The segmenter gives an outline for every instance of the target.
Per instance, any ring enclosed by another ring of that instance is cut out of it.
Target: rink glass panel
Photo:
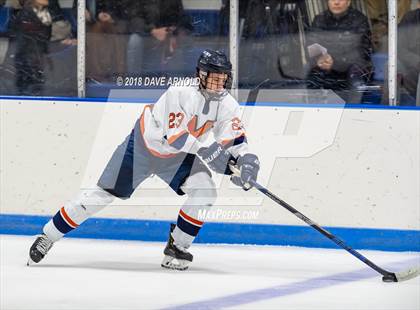
[[[397,75],[397,101],[399,105],[408,106],[420,105],[420,84],[419,80],[420,74],[420,42],[418,39],[420,36],[420,2],[414,0],[410,11],[404,12],[404,14],[400,14],[400,22],[398,28],[398,52]]]
[[[327,23],[317,23],[315,19],[328,10],[327,0],[298,1],[239,1],[239,20],[240,43],[239,52],[239,87],[251,89],[262,82],[261,89],[281,89],[286,90],[307,89],[309,94],[314,90],[324,89],[334,91],[345,103],[360,104],[388,104],[384,88],[387,77],[384,69],[388,58],[387,45],[387,8],[385,4],[380,9],[371,9],[367,1],[355,0],[351,2],[348,20],[343,19],[343,25],[350,21],[349,27],[339,26],[335,29],[332,16]],[[317,59],[326,54],[331,54],[334,64],[331,70],[318,70]],[[277,102],[288,102],[287,98],[279,97]]]
[[[354,34],[346,30],[332,31],[323,29],[314,31],[313,22],[315,16],[327,10],[326,1],[239,1],[238,16],[238,85],[240,89],[252,89],[259,85],[260,88],[274,90],[331,89],[347,103],[381,104],[385,77],[384,70],[387,56],[385,35],[383,29],[375,30],[379,27],[366,18],[366,32]],[[113,7],[109,10],[114,23],[104,27],[104,23],[98,22],[87,27],[86,61],[87,89],[87,97],[107,97],[111,88],[136,89],[164,88],[168,86],[161,78],[193,76],[196,74],[196,60],[204,48],[222,49],[229,53],[229,1],[210,1],[198,3],[193,1],[183,1],[183,9],[179,8],[180,1],[167,1],[160,7],[149,4],[144,6],[131,1],[123,8]],[[343,55],[344,63],[337,67],[344,72],[338,77],[313,73],[317,57],[309,54],[308,46],[314,43],[330,46],[330,49],[341,56],[340,50],[344,50],[349,56]],[[365,2],[355,0],[351,7],[359,10],[363,16],[369,16]],[[287,98],[278,97],[276,101],[289,103]],[[98,19],[103,18],[97,12],[102,10],[96,6]],[[345,69],[348,67],[356,67],[353,71]],[[336,41],[327,40],[334,37]]]
[[[229,53],[228,35],[229,23],[229,16],[225,6],[222,7],[220,1],[208,1],[208,5],[204,5],[191,1],[184,2],[176,0],[151,3],[128,1],[126,6],[122,7],[114,6],[109,11],[114,23],[110,24],[99,22],[87,26],[86,56],[87,97],[107,97],[110,89],[164,89],[170,86],[169,81],[175,82],[175,78],[192,77],[196,75],[197,60],[203,49],[219,49]],[[104,19],[103,15],[99,14],[97,19]],[[97,11],[102,10],[97,6]]]
[[[86,32],[86,96],[107,98],[111,89],[120,88],[164,88],[169,85],[160,83],[159,77],[182,77],[195,75],[197,57],[204,48],[222,49],[229,53],[229,1],[165,1],[164,14],[149,4],[144,7],[135,7],[139,2],[130,0],[122,1],[120,6],[113,2],[86,0],[87,11]],[[327,9],[327,1],[306,1],[300,0],[274,1],[239,1],[238,84],[240,89],[251,89],[258,85],[263,89],[277,90],[334,88],[341,83],[317,84],[325,77],[311,74],[314,64],[314,57],[309,54],[308,46],[319,40],[319,45],[326,45],[322,40],[326,38],[340,37],[340,33],[313,31],[314,17]],[[16,32],[23,29],[12,26],[19,8],[11,7],[11,1],[0,1],[0,95],[62,96],[77,97],[77,46],[62,40],[75,38],[77,31],[77,12],[72,1],[62,1],[50,0],[50,13],[54,14],[53,37],[45,41],[48,49],[35,52],[33,47],[25,48],[25,44],[18,44]],[[364,79],[335,92],[347,103],[388,104],[387,62],[388,58],[388,10],[385,1],[352,0],[351,6],[367,16],[372,47],[370,56],[371,67],[364,75]],[[415,96],[407,94],[407,88],[403,82],[405,73],[400,61],[398,72],[398,102],[403,105],[415,105]],[[398,2],[399,22],[409,9],[415,8],[415,1],[402,0]],[[165,27],[169,30],[166,34],[151,32],[157,19],[156,29]],[[399,50],[407,44],[399,40]],[[184,10],[178,9],[181,2]],[[285,103],[284,97],[277,100]],[[337,39],[337,46],[343,44]]]
[[[73,97],[77,96],[77,52],[76,29],[77,20],[76,11],[72,9],[72,1],[63,1],[49,0],[49,8],[50,18],[44,16],[43,24],[35,14],[25,11],[19,6],[18,1],[0,1],[0,95],[25,96],[64,96]]]

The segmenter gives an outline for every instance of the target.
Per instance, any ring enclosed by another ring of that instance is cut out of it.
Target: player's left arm
[[[215,131],[215,139],[233,158],[236,166],[240,171],[240,177],[232,176],[232,182],[237,185],[242,187],[246,190],[252,189],[251,180],[256,181],[260,167],[260,163],[258,159],[257,155],[249,152],[246,132],[240,118],[240,113],[239,106],[237,106],[231,110],[227,109],[224,116],[224,120],[220,122],[218,127]]]

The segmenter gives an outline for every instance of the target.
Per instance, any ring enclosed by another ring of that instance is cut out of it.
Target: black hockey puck
[[[395,274],[391,273],[388,274],[382,277],[383,282],[398,282],[396,277]]]

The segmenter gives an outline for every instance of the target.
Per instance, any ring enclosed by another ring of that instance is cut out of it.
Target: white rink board
[[[420,110],[366,110],[329,108],[291,107],[267,107],[246,107],[245,121],[251,146],[262,161],[261,182],[286,201],[322,225],[331,226],[405,229],[420,230],[419,188]],[[0,166],[1,188],[0,213],[52,215],[67,200],[74,196],[81,187],[88,187],[93,184],[115,148],[129,132],[144,106],[140,104],[121,103],[26,101],[1,100],[1,159]],[[114,205],[97,214],[97,217],[171,220],[175,218],[184,198],[177,197],[156,177],[145,183],[129,201],[116,201]],[[301,221],[267,199],[263,199],[256,191],[244,192],[231,186],[227,178],[217,178],[220,196],[215,208],[223,210],[258,211],[258,219],[223,219],[223,221],[301,225]]]

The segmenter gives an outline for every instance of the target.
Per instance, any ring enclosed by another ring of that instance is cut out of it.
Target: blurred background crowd
[[[252,88],[264,81],[263,89],[331,89],[348,103],[388,104],[387,64],[388,60],[388,0],[239,0],[239,63],[238,80],[240,88]],[[118,87],[116,77],[195,76],[197,57],[204,48],[221,49],[229,53],[229,0],[86,0],[86,97],[107,97],[110,89]],[[77,0],[0,0],[0,95],[39,96],[77,96]],[[398,65],[396,78],[398,85],[398,105],[415,105],[419,95],[420,53],[420,0],[398,0]]]

